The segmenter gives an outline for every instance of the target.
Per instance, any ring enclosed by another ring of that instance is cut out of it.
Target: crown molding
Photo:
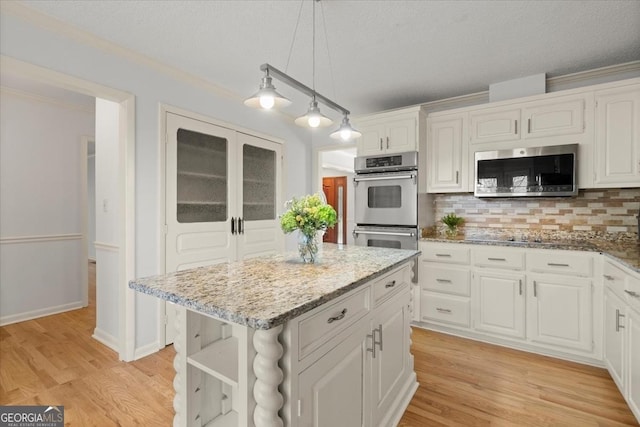
[[[638,61],[633,61],[584,71],[555,77],[546,78],[547,93],[553,91],[554,88],[564,85],[569,85],[577,83],[585,82],[590,85],[590,81],[601,78],[614,77],[617,75],[636,73],[640,76],[640,60]]]
[[[5,86],[0,86],[0,92],[4,95],[8,95],[43,103],[49,104],[58,107],[62,107],[71,110],[83,112],[91,114],[95,114],[95,107],[86,107],[82,105],[70,102],[62,101],[62,100],[42,95],[31,92]]]
[[[0,1],[0,13],[11,15],[38,27],[58,34],[85,45],[145,66],[180,81],[202,88],[219,96],[234,100],[241,100],[245,99],[238,94],[178,68],[171,66],[130,49],[109,41],[50,16],[15,1]]]

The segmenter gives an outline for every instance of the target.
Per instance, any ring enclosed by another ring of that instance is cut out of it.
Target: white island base
[[[174,389],[175,427],[208,426],[254,426],[258,427],[299,426],[353,427],[358,426],[392,426],[397,424],[418,387],[410,347],[412,294],[410,261],[383,275],[280,325],[264,330],[228,322],[178,306],[177,327]]]

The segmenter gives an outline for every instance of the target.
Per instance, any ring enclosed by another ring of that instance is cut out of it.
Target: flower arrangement
[[[454,213],[450,213],[441,218],[442,223],[447,226],[446,232],[448,236],[452,237],[456,236],[458,232],[458,228],[464,221],[463,217],[459,217]]]
[[[281,229],[286,233],[290,233],[296,230],[300,231],[299,250],[300,254],[304,262],[314,263],[316,258],[318,247],[316,239],[317,232],[334,226],[337,221],[337,213],[331,205],[327,204],[324,195],[318,193],[298,198],[294,198],[284,203],[287,210],[280,218]]]

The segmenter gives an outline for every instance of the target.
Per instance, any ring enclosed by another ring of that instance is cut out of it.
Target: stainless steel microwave
[[[552,146],[478,152],[475,153],[475,175],[474,196],[479,197],[511,197],[574,196],[578,194],[577,175],[577,162],[578,144],[567,144],[569,145]]]

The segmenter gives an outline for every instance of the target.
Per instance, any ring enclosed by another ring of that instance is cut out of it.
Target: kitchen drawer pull
[[[623,329],[625,328],[624,325],[620,324],[620,318],[622,317],[626,317],[622,314],[621,314],[619,309],[616,309],[616,332],[620,332],[618,331],[622,328]]]
[[[640,297],[640,293],[639,295],[637,292],[626,290],[623,291],[625,292],[631,296],[636,298]]]
[[[504,258],[500,258],[488,257],[487,259],[490,261],[506,261],[506,259]]]
[[[446,254],[436,253],[436,255],[435,253],[436,257],[451,257],[451,254]]]
[[[606,274],[602,276],[607,280],[612,281],[616,279],[612,276],[608,275],[607,276]]]
[[[391,288],[395,286],[396,285],[396,281],[394,280],[390,282],[388,282],[385,286],[385,288]]]
[[[452,283],[452,281],[448,279],[438,279],[437,277],[436,281],[439,283]]]
[[[452,313],[452,310],[450,309],[446,309],[438,307],[437,306],[436,310],[441,313]]]
[[[345,316],[347,312],[347,308],[344,308],[338,315],[331,317],[328,320],[327,318],[327,323],[333,323],[331,322],[342,320]]]
[[[548,266],[559,267],[567,267],[571,266],[569,264],[561,263],[552,263],[551,262],[547,263]]]

